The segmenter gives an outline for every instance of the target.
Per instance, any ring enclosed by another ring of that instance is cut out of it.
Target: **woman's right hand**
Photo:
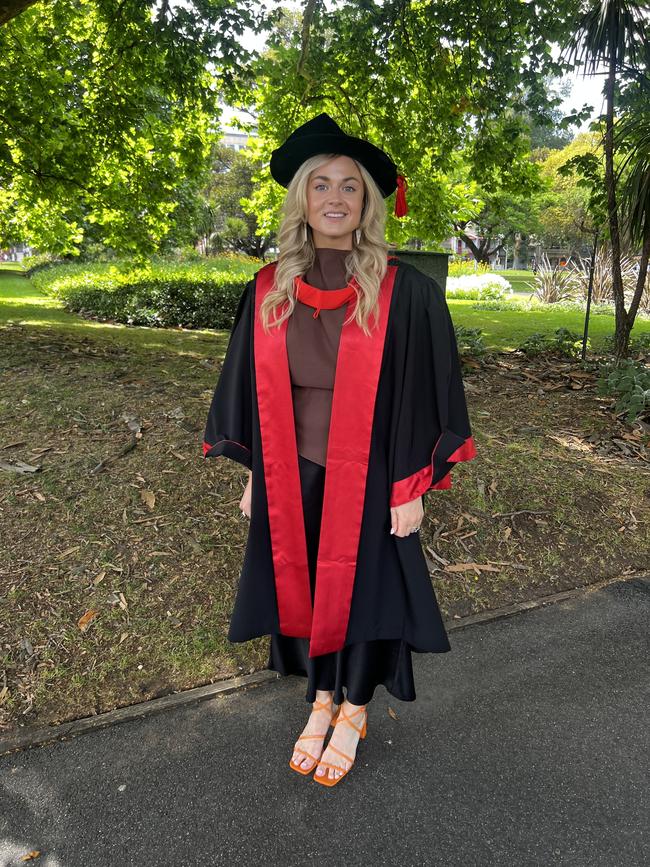
[[[240,509],[250,520],[251,514],[252,488],[252,473],[250,470],[247,484],[239,504]]]

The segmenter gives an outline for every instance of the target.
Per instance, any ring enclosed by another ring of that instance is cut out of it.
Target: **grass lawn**
[[[526,295],[530,295],[532,290],[528,284],[534,284],[534,280],[535,276],[531,270],[518,270],[510,269],[505,271],[499,271],[493,272],[502,276],[510,282],[514,292]]]
[[[12,323],[23,323],[32,329],[46,331],[54,328],[59,336],[91,340],[99,347],[121,346],[133,352],[163,351],[180,354],[197,353],[201,355],[213,351],[215,342],[227,342],[227,333],[207,330],[164,329],[142,327],[134,328],[120,324],[105,323],[83,318],[65,310],[62,303],[38,291],[24,275],[6,268],[0,270],[0,326]]]
[[[554,308],[541,304],[529,310],[521,310],[516,302],[512,302],[512,309],[472,309],[476,302],[465,300],[457,300],[449,298],[449,306],[454,322],[459,325],[481,329],[484,341],[489,348],[510,351],[518,347],[526,337],[535,332],[540,332],[550,335],[560,327],[566,328],[582,337],[584,325],[584,312],[579,309]],[[604,338],[614,334],[615,322],[613,313],[597,313],[592,312],[590,317],[589,334],[592,348],[596,351],[602,351]],[[633,338],[643,333],[650,334],[650,317],[643,317],[638,316],[632,331]]]
[[[56,327],[58,333],[91,338],[99,345],[121,345],[136,352],[162,350],[180,354],[210,352],[215,339],[227,341],[227,334],[206,330],[135,328],[118,324],[101,323],[66,312],[61,303],[36,290],[23,275],[6,267],[6,262],[4,269],[0,268],[0,326],[10,321],[27,323],[34,328]],[[555,309],[540,304],[536,309],[521,311],[514,302],[510,310],[473,309],[474,301],[458,300],[449,297],[449,305],[454,323],[468,327],[477,327],[482,330],[485,343],[490,349],[510,351],[516,348],[526,337],[535,332],[553,333],[556,328],[564,327],[582,336],[584,313],[579,310]],[[590,321],[590,339],[594,350],[602,349],[603,337],[614,334],[614,314],[592,314]],[[650,317],[638,318],[631,336],[650,332]]]
[[[203,461],[201,447],[203,428],[228,336],[225,332],[148,329],[96,323],[69,314],[33,290],[27,278],[0,269],[0,462],[0,536],[4,542],[0,573],[0,728],[54,724],[266,666],[269,637],[232,645],[226,636],[248,528],[237,507],[248,473],[228,459]],[[465,380],[478,457],[456,468],[452,490],[427,493],[421,538],[442,612],[449,619],[648,567],[650,549],[650,477],[646,434],[612,415],[609,400],[596,396],[593,374],[574,363],[543,358],[525,361],[497,354],[482,362],[471,362]],[[537,316],[506,311],[471,311],[471,301],[453,304],[455,321],[484,327],[493,348],[511,348],[516,341],[507,328],[541,330]],[[9,471],[21,461],[38,470],[21,473]],[[563,317],[545,321],[551,329],[567,322]]]

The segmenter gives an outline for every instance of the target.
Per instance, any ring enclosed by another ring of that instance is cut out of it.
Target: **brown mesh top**
[[[342,324],[346,317],[347,303],[333,310],[320,309],[317,319],[313,318],[314,308],[298,301],[288,323],[286,339],[292,390],[298,454],[323,466],[326,462],[327,445],[337,356]],[[320,289],[328,290],[344,288],[347,284],[344,261],[350,251],[327,248],[317,248],[314,264],[303,277],[306,282]]]

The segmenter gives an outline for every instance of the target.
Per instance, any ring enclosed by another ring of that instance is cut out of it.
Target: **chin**
[[[352,237],[353,231],[351,228],[325,226],[323,227],[319,227],[317,231],[323,236],[329,238],[338,240],[349,237]]]

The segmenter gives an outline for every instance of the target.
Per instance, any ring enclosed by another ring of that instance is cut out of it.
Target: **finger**
[[[395,509],[391,507],[390,511],[391,517],[391,534],[395,534],[397,530],[397,514]]]

